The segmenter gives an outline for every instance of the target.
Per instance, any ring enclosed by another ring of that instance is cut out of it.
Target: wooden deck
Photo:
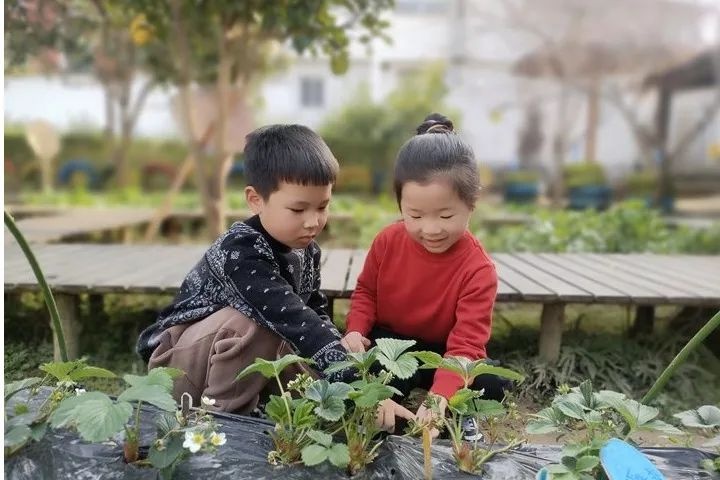
[[[661,255],[641,254],[532,254],[494,254],[499,277],[498,302],[542,303],[540,350],[541,357],[551,361],[556,359],[560,349],[565,305],[570,303],[632,305],[642,308],[644,321],[652,323],[653,307],[661,305],[720,307],[720,256]],[[205,251],[206,246],[148,246],[81,244],[41,244],[35,246],[35,253],[63,312],[70,341],[77,342],[75,331],[79,328],[75,321],[80,294],[131,293],[175,293],[184,277]],[[364,250],[334,249],[324,251],[322,266],[322,289],[331,300],[351,297],[366,254]],[[37,290],[37,282],[20,249],[14,244],[5,244],[5,292]]]

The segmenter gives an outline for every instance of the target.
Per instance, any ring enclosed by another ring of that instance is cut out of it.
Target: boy
[[[320,373],[333,361],[345,360],[347,351],[340,341],[340,335],[327,313],[327,299],[320,291],[320,250],[314,239],[325,227],[332,188],[339,170],[338,162],[322,139],[309,128],[298,125],[269,125],[248,134],[245,151],[246,199],[254,216],[246,221],[236,223],[215,241],[185,279],[172,304],[161,312],[158,321],[140,334],[136,350],[149,362],[148,367],[168,366],[182,369],[186,374],[175,380],[174,393],[177,399],[184,391],[190,393],[196,405],[204,395],[214,399],[216,410],[240,413],[253,411],[268,380],[255,373],[236,382],[235,376],[258,357],[271,360],[293,351],[316,362],[314,366]],[[331,380],[351,380],[352,372],[344,371],[333,375]]]

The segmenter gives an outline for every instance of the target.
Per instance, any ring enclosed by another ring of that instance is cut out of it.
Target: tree
[[[137,91],[133,91],[133,83],[144,55],[142,45],[149,39],[141,17],[131,17],[126,2],[119,0],[12,0],[5,3],[6,71],[20,68],[30,60],[37,60],[45,73],[55,73],[92,70],[104,88],[106,121],[105,134],[110,147],[110,161],[117,185],[122,188],[128,184],[127,154],[131,143],[135,125],[148,96],[157,83],[153,78],[144,82]],[[119,118],[119,128],[115,123]]]
[[[586,107],[587,120],[584,132],[586,161],[594,161],[600,102],[605,99],[617,104],[617,91],[636,95],[644,93],[640,87],[645,76],[683,59],[701,47],[698,24],[712,8],[696,4],[659,0],[605,0],[601,2],[588,2],[584,0],[500,0],[500,11],[472,11],[489,22],[485,26],[500,32],[506,40],[517,41],[519,48],[533,48],[515,63],[513,72],[522,76],[552,81],[557,92],[555,127],[552,140],[554,174],[552,180],[553,204],[561,204],[564,188],[561,174],[569,141],[573,112],[580,113],[581,108],[571,108],[573,104]],[[628,8],[633,8],[633,15],[628,17]],[[639,144],[641,152],[647,152],[643,145]]]
[[[381,13],[392,6],[392,0],[252,0],[237,2],[217,0],[138,0],[127,5],[136,14],[144,14],[151,37],[146,47],[155,60],[146,66],[157,81],[178,88],[178,106],[189,137],[190,151],[195,163],[195,172],[207,221],[209,235],[216,236],[224,230],[225,184],[234,155],[243,144],[228,135],[228,119],[238,104],[247,112],[247,100],[255,85],[276,66],[278,45],[289,43],[299,53],[322,53],[330,57],[330,64],[334,73],[342,73],[347,70],[349,62],[350,27],[358,26],[358,40],[368,44],[373,37],[381,36],[387,23],[380,18]],[[215,107],[211,119],[198,128],[198,119],[193,110],[193,95],[201,89],[213,100]],[[203,140],[209,132],[213,133],[211,145],[205,148]]]
[[[429,113],[440,112],[452,119],[456,126],[460,123],[459,113],[443,102],[448,92],[444,79],[445,67],[438,63],[403,79],[389,95],[379,103],[373,102],[366,86],[362,87],[352,101],[329,115],[319,131],[341,163],[367,165],[372,172],[373,180],[373,193],[378,194],[382,191],[385,176],[402,144],[415,134],[415,129]]]

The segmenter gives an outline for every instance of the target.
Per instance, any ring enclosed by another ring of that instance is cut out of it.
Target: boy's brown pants
[[[203,395],[215,400],[214,410],[237,413],[250,413],[256,406],[261,394],[265,396],[277,392],[276,381],[255,373],[235,381],[237,374],[259,357],[268,360],[274,360],[292,351],[288,344],[272,332],[258,325],[249,318],[233,308],[227,307],[202,320],[189,324],[171,327],[163,333],[159,345],[149,359],[148,369],[156,367],[173,367],[183,370],[186,374],[175,379],[173,396],[179,400],[184,391],[193,397],[193,405],[198,406]],[[285,384],[300,372],[307,370],[291,365],[283,373],[281,381]]]

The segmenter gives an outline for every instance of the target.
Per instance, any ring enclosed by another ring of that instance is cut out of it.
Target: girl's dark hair
[[[329,148],[320,136],[308,127],[300,125],[270,125],[256,129],[246,136],[246,145],[244,151],[244,162],[246,182],[251,186],[265,199],[278,189],[281,181],[305,185],[321,186],[335,184],[339,169],[338,163]]]
[[[480,187],[478,166],[472,148],[455,133],[453,122],[440,113],[431,113],[416,129],[417,135],[408,140],[401,148],[396,159],[394,175],[394,188],[398,205],[400,205],[403,187],[408,181],[423,184],[439,179],[449,180],[460,198],[469,208],[473,209],[479,194]]]

